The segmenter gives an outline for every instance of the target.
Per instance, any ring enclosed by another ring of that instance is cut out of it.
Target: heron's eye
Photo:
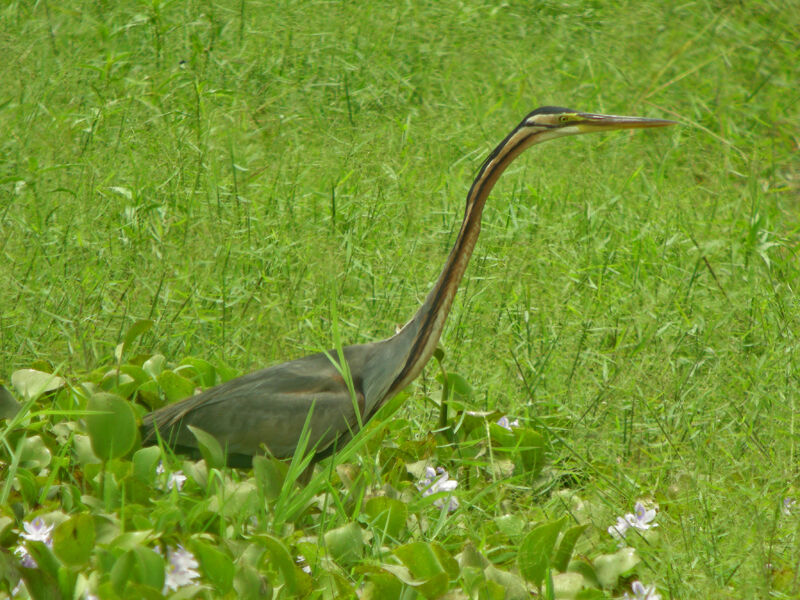
[[[559,122],[562,123],[566,123],[570,121],[571,119],[569,115],[561,115],[559,118]]]

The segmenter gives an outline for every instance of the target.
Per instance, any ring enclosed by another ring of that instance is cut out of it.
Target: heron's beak
[[[661,127],[677,124],[677,122],[669,120],[647,118],[626,116],[608,115],[585,113],[577,113],[582,120],[575,123],[582,133],[610,130]]]

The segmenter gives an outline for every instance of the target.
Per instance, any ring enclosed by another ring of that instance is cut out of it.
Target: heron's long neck
[[[505,138],[485,161],[468,193],[464,220],[453,248],[435,285],[418,311],[396,336],[413,336],[410,352],[405,364],[389,390],[388,397],[402,389],[417,377],[434,352],[453,302],[456,293],[472,254],[480,232],[482,212],[489,194],[500,176],[512,161],[525,149],[535,142],[529,132],[521,131],[517,128]]]

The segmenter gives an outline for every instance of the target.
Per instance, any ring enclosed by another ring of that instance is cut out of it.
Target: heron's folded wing
[[[215,437],[229,453],[254,455],[263,451],[263,444],[274,456],[289,457],[295,450],[308,414],[312,410],[309,447],[323,450],[338,437],[357,427],[355,405],[364,413],[364,397],[359,378],[354,377],[355,403],[342,377],[325,354],[317,354],[265,369],[237,378],[149,414],[143,419],[142,438],[153,443],[157,434],[171,446],[197,447],[196,439],[188,429],[189,425],[202,429]]]

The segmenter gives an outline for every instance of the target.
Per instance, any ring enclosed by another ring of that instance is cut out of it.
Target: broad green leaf
[[[565,531],[559,543],[558,548],[553,557],[552,564],[557,571],[566,571],[568,566],[576,543],[581,534],[585,531],[588,525],[584,524],[571,527]]]
[[[161,459],[161,450],[156,446],[150,446],[138,450],[134,453],[132,458],[134,475],[139,481],[150,484],[154,481],[158,461]]]
[[[73,446],[75,450],[75,454],[78,464],[82,466],[95,463],[100,463],[100,460],[93,451],[90,437],[85,435],[75,434],[73,438]]]
[[[131,460],[119,459],[115,459],[107,463],[106,468],[107,473],[112,473],[118,481],[122,481],[132,475],[133,471],[133,466]]]
[[[607,600],[608,597],[602,590],[593,588],[583,588],[575,595],[575,600]]]
[[[191,544],[191,549],[198,560],[202,568],[202,572],[215,587],[220,594],[225,594],[232,589],[235,570],[232,559],[227,555],[208,544],[199,540],[193,540]]]
[[[364,588],[362,596],[360,596],[362,600],[400,600],[403,590],[403,585],[401,580],[392,574],[384,572],[374,572],[367,575],[367,583]]]
[[[216,364],[215,368],[218,378],[220,382],[225,382],[236,377],[241,375],[241,373],[235,369],[224,364]]]
[[[153,327],[153,321],[149,319],[141,319],[143,320],[138,320],[132,324],[126,333],[123,342],[124,346],[128,348],[136,338],[142,335],[148,331]]]
[[[560,531],[566,525],[568,517],[564,517],[558,520],[544,523],[533,528],[525,537],[520,545],[517,558],[517,562],[520,573],[527,580],[534,583],[537,587],[541,587],[555,551],[556,542]]]
[[[141,531],[130,531],[119,533],[106,542],[111,547],[117,549],[132,550],[147,543],[153,535],[153,532],[149,530],[143,530]]]
[[[629,574],[640,561],[640,559],[633,548],[625,547],[613,554],[607,554],[599,556],[593,561],[598,580],[601,586],[605,588],[612,588],[616,586],[620,576]]]
[[[378,531],[381,537],[388,537],[396,540],[405,526],[408,515],[408,511],[405,503],[399,500],[383,496],[368,498],[364,506],[364,512],[367,516],[371,525]]]
[[[272,589],[268,581],[259,573],[257,569],[246,564],[240,564],[235,575],[233,585],[237,595],[242,600],[261,600],[265,598],[271,598],[273,594]]]
[[[546,442],[544,436],[533,430],[521,427],[510,431],[493,422],[490,426],[490,436],[494,443],[498,445],[495,452],[513,456],[525,472],[535,476],[540,472],[544,464]]]
[[[169,403],[175,402],[189,397],[194,394],[195,386],[192,381],[170,370],[164,370],[158,375],[157,380],[165,395]]]
[[[37,541],[25,541],[25,548],[35,561],[39,570],[47,574],[57,581],[58,579],[58,573],[60,566],[59,562],[51,550],[43,542]]]
[[[186,357],[181,362],[182,366],[177,368],[175,372],[183,372],[185,368],[190,368],[195,372],[196,376],[195,381],[199,386],[206,388],[216,385],[217,381],[217,372],[214,366],[202,359],[194,357]]]
[[[142,368],[148,375],[156,380],[164,369],[166,362],[166,360],[164,356],[160,354],[155,354],[142,364]]]
[[[449,576],[452,580],[458,577],[459,571],[458,563],[446,549],[437,542],[430,542],[430,546],[436,556],[438,562]]]
[[[462,567],[461,566],[459,578],[461,589],[467,593],[468,597],[473,598],[481,597],[488,598],[489,596],[486,589],[487,585],[487,581],[483,569],[475,566]],[[504,596],[504,591],[498,599],[503,600]],[[492,584],[498,587],[497,584]]]
[[[446,573],[440,572],[428,578],[416,578],[407,567],[400,565],[395,565],[385,564],[381,566],[386,572],[390,573],[403,583],[408,586],[412,587],[428,599],[440,598],[448,590],[449,584],[449,578]]]
[[[537,476],[544,466],[545,451],[546,445],[545,438],[539,433],[529,429],[521,428],[516,432],[518,437],[519,449],[519,454],[524,470],[528,473]]]
[[[123,397],[129,397],[138,386],[134,378],[127,374],[114,369],[107,372],[100,384],[100,386],[104,391],[116,393]]]
[[[517,437],[514,431],[510,431],[496,423],[489,423],[490,439],[498,446],[497,451],[517,453]]]
[[[527,523],[521,514],[517,513],[512,513],[499,516],[494,519],[496,525],[499,531],[510,538],[517,540],[524,535]]]
[[[487,580],[492,581],[503,587],[505,591],[505,600],[529,600],[531,596],[522,580],[514,574],[497,568],[493,565],[489,565],[484,571]]]
[[[41,541],[27,541],[25,545],[26,549],[37,565],[37,569],[26,569],[20,566],[19,570],[26,582],[32,584],[29,590],[34,598],[73,598],[77,573],[61,565],[51,550]]]
[[[51,453],[40,436],[37,435],[26,438],[21,444],[19,459],[19,466],[28,469],[37,471],[49,465],[51,461]]]
[[[461,553],[456,556],[457,561],[459,566],[462,570],[469,567],[475,567],[482,570],[490,564],[488,560],[482,555],[472,542],[467,542]]]
[[[205,488],[208,482],[209,473],[208,472],[209,467],[206,461],[187,460],[183,461],[181,470],[201,488]]]
[[[4,386],[0,384],[0,419],[12,419],[18,412],[22,405],[17,401],[9,390]]]
[[[69,565],[76,566],[85,564],[89,561],[95,542],[95,534],[94,521],[91,515],[84,513],[73,516],[56,527],[53,533],[53,552],[63,562]]]
[[[496,410],[492,411],[464,411],[459,417],[461,425],[460,429],[467,433],[477,430],[478,434],[477,439],[483,439],[488,423],[494,423],[503,414],[499,411]]]
[[[273,536],[266,535],[256,539],[263,542],[267,550],[267,558],[283,577],[284,584],[289,597],[300,597],[310,590],[310,580],[306,586],[307,580],[300,577],[294,561],[286,546],[283,541]]]
[[[258,497],[256,485],[250,481],[234,482],[229,482],[224,483],[209,503],[209,510],[225,517],[238,517],[242,520],[244,515],[253,514],[258,508]]]
[[[454,396],[464,400],[469,400],[473,395],[473,391],[472,387],[464,377],[456,373],[448,373],[448,379],[451,391]]]
[[[143,546],[139,546],[128,552],[133,552],[136,558],[134,564],[133,573],[135,581],[151,587],[160,590],[164,587],[164,580],[166,573],[166,565],[163,557],[157,552]]]
[[[58,578],[58,584],[62,597],[67,599],[75,597],[75,589],[78,576],[77,570],[71,569],[63,566],[59,569]]]
[[[467,380],[462,376],[456,373],[448,373],[447,377],[448,385],[450,390],[451,398],[456,398],[462,400],[469,400],[473,395],[473,389]],[[439,383],[443,383],[444,379],[441,373],[437,373],[436,379]]]
[[[9,531],[15,524],[15,520],[8,516],[0,515],[0,539],[3,539]]]
[[[426,580],[444,572],[450,578],[456,578],[460,570],[457,562],[442,546],[435,542],[414,542],[397,547],[393,552],[410,571],[415,578]]]
[[[116,395],[105,393],[101,393],[91,396],[87,404],[87,409],[91,414],[87,414],[86,421],[94,453],[100,459],[106,461],[123,456],[130,451],[135,442],[137,434],[136,419],[132,408],[129,403]]]
[[[279,496],[284,484],[288,467],[285,462],[273,458],[258,455],[253,457],[253,473],[259,489],[266,499],[270,502],[274,502]]]
[[[163,600],[166,596],[153,587],[136,582],[132,582],[127,586],[125,596],[126,599],[144,600]],[[192,586],[188,587],[182,588],[175,594],[167,594],[170,600],[180,600],[179,594],[185,590],[191,589]],[[192,597],[196,596],[198,594],[194,593]]]
[[[119,367],[120,372],[125,374],[134,380],[139,385],[151,380],[149,375],[142,367],[132,364],[124,364]]]
[[[355,521],[341,527],[327,531],[324,535],[324,541],[330,555],[341,565],[349,565],[359,560],[362,556],[364,544],[363,539],[363,531]]]
[[[223,468],[225,465],[225,457],[222,449],[218,441],[211,435],[201,429],[191,426],[187,427],[197,440],[199,449],[209,468]]]
[[[122,594],[129,583],[139,583],[158,590],[163,588],[165,577],[165,562],[162,556],[151,549],[141,546],[137,546],[122,554],[117,560],[111,570],[110,577],[113,587],[118,594]]]
[[[23,369],[13,372],[11,380],[13,386],[24,400],[33,400],[45,393],[56,390],[64,386],[66,382],[63,378],[53,374],[31,369]]]
[[[25,501],[32,504],[36,502],[40,492],[39,487],[33,474],[27,469],[21,467],[17,469],[15,481]]]
[[[586,560],[582,559],[578,559],[570,562],[567,568],[567,571],[581,574],[586,585],[600,589],[601,585],[598,579],[594,566]]]
[[[57,579],[48,573],[38,568],[33,568],[17,567],[20,575],[24,581],[26,587],[32,598],[37,599],[41,598],[46,599],[54,599],[58,600],[63,597]]]
[[[148,380],[137,387],[137,398],[142,401],[152,410],[156,410],[162,407],[166,404],[161,394],[161,388],[156,380]]]
[[[552,578],[554,597],[560,600],[574,600],[583,588],[585,583],[583,577],[578,573],[570,572],[564,573],[556,573]]]

